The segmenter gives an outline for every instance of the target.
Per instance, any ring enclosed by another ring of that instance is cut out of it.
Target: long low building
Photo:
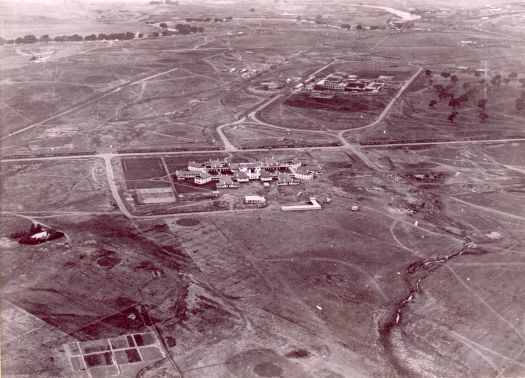
[[[298,211],[317,210],[321,210],[322,208],[321,206],[313,196],[309,200],[309,204],[301,205],[289,205],[281,206],[281,210],[284,211]]]

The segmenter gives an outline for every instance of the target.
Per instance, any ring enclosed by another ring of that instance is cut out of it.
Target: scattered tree
[[[511,72],[508,76],[509,79],[516,79],[518,77],[518,73],[516,72]]]
[[[461,105],[460,104],[460,102],[458,98],[453,98],[449,101],[448,105],[454,109],[455,110],[457,106]]]
[[[479,114],[479,117],[482,123],[484,123],[489,117],[489,115],[484,112],[481,111]]]
[[[516,100],[515,107],[518,112],[521,112],[524,108],[525,110],[525,100],[524,102],[523,98],[517,98]]]
[[[452,75],[451,74],[450,79],[453,84],[456,84],[458,80],[458,79],[457,75]]]
[[[442,71],[440,75],[447,80],[451,75],[450,73],[446,71]]]
[[[432,72],[433,74],[432,70],[428,69],[425,70],[425,75],[428,77],[432,76]]]
[[[477,105],[480,109],[484,109],[486,108],[487,100],[488,99],[479,99],[478,101],[478,105]]]
[[[469,100],[469,98],[467,94],[465,94],[467,93],[463,94],[457,98],[459,102],[468,102]]]
[[[434,108],[434,107],[437,103],[437,101],[433,99],[429,102],[428,106]]]
[[[457,111],[453,111],[448,117],[448,121],[452,123],[453,123],[455,119],[458,115],[459,113]]]
[[[494,86],[499,86],[501,84],[502,76],[499,74],[495,75],[491,80],[491,84],[496,85]]]
[[[168,28],[168,25],[165,23],[161,23],[160,22],[159,27],[166,29]]]

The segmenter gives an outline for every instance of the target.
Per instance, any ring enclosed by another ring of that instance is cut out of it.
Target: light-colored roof
[[[258,201],[265,202],[266,200],[265,198],[261,196],[252,195],[250,196],[245,196],[245,201]]]
[[[212,177],[213,176],[206,172],[200,172],[199,175],[199,177],[204,178],[204,179]]]
[[[220,176],[219,177],[219,183],[223,185],[228,184],[226,185],[233,184],[232,178],[230,176],[222,175]]]
[[[245,179],[249,178],[248,176],[245,172],[239,171],[240,172],[236,172],[235,175],[238,178],[247,178]]]

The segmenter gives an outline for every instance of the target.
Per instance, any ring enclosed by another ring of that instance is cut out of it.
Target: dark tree
[[[358,24],[356,27],[357,30],[362,30],[363,29],[362,25]]]
[[[153,38],[157,38],[159,37],[159,33],[158,32],[154,32],[149,35]]]
[[[457,75],[454,75],[450,76],[450,79],[453,84],[456,84],[458,80],[458,79]]]
[[[78,42],[79,41],[83,41],[83,37],[77,34],[73,34],[75,35],[69,36],[67,40],[72,41]]]
[[[525,101],[521,98],[517,98],[519,99],[516,99],[515,107],[518,112],[521,112],[524,108],[525,110]]]
[[[168,25],[165,23],[161,23],[160,22],[159,27],[167,29],[165,28],[168,28]]]
[[[4,38],[0,37],[0,45],[6,44],[6,42],[7,42]]]
[[[252,9],[251,7],[249,11],[251,12],[255,12],[255,8],[252,7]]]
[[[48,36],[50,35],[45,34],[47,35],[42,35],[39,39],[40,42],[48,42],[52,39]]]
[[[476,77],[480,77],[481,76],[481,72],[476,70],[474,72],[474,76]]]
[[[437,103],[437,101],[433,99],[429,102],[428,106],[434,108],[434,107]]]
[[[457,111],[453,111],[448,117],[448,121],[452,123],[458,115],[459,113]]]
[[[342,23],[341,28],[346,29],[351,29],[351,25],[349,24],[343,24]]]
[[[470,83],[468,82],[464,82],[462,86],[463,89],[466,90],[470,88]]]
[[[442,71],[440,75],[447,80],[451,75],[450,73],[446,71]]]
[[[425,70],[425,75],[428,77],[432,76],[432,72],[433,74],[432,70],[428,69]]]
[[[457,98],[459,102],[468,102],[469,100],[469,98],[467,94],[463,94]]]
[[[449,101],[448,105],[454,109],[455,110],[457,106],[461,105],[460,104],[460,103],[459,99],[455,98],[453,98]]]
[[[99,40],[107,40],[111,37],[109,35],[102,33],[100,33],[97,38]]]
[[[491,84],[496,85],[494,86],[499,86],[501,84],[502,76],[499,74],[495,75],[491,80]]]
[[[479,119],[484,123],[489,117],[489,115],[484,112],[481,111],[479,114]]]
[[[87,41],[95,41],[97,40],[97,36],[95,34],[91,34],[89,35],[84,38],[86,42]]]
[[[487,100],[488,99],[479,99],[478,101],[478,105],[477,105],[480,109],[484,109],[486,108]]]
[[[516,72],[511,72],[508,76],[509,79],[516,79],[518,77],[518,73]]]

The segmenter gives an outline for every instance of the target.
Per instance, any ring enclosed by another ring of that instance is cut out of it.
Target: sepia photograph
[[[521,378],[525,377],[525,6],[524,0],[0,0],[0,377],[11,378]]]

